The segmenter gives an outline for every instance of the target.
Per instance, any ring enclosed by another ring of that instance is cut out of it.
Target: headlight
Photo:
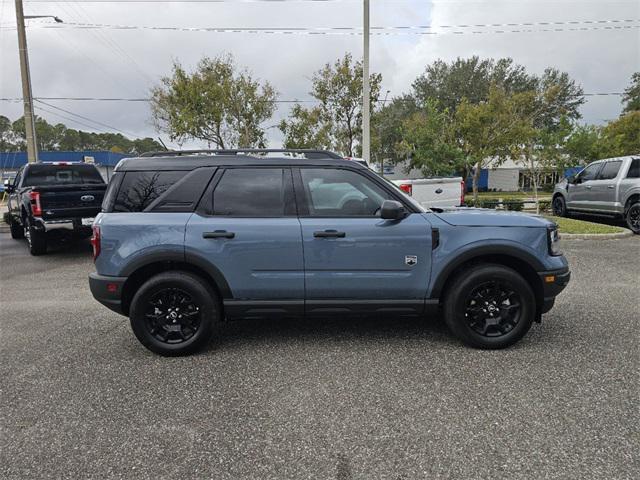
[[[549,253],[553,256],[558,256],[563,254],[560,248],[560,240],[561,238],[556,225],[554,225],[547,230]]]

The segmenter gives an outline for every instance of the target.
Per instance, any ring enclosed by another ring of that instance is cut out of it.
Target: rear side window
[[[640,178],[640,158],[636,158],[631,161],[631,163],[627,176],[627,178]]]
[[[598,179],[607,180],[616,178],[622,162],[623,161],[611,161],[606,163],[599,174]]]
[[[213,194],[213,214],[219,216],[250,217],[281,217],[285,215],[285,205],[291,202],[287,199],[291,177],[289,169],[271,168],[239,168],[226,170],[216,187]]]
[[[103,184],[104,180],[96,168],[92,165],[78,164],[64,165],[42,164],[30,165],[26,173],[22,186],[38,186],[93,183],[98,184]]]
[[[126,172],[119,189],[113,207],[113,212],[141,212],[174,184],[184,177],[189,172],[183,171],[129,171]]]

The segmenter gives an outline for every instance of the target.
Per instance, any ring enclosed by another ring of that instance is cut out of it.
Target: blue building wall
[[[94,157],[95,163],[104,166],[114,166],[123,158],[129,157],[130,155],[105,151],[43,151],[39,153],[39,160],[45,162],[61,162],[65,161],[70,162],[82,162],[85,156],[89,156]],[[0,152],[0,170],[16,170],[27,163],[27,156],[26,152]]]
[[[489,171],[486,169],[481,169],[480,174],[478,181],[478,191],[486,191],[488,188],[488,181]],[[466,180],[466,185],[467,191],[471,191],[473,184],[473,176],[470,174]]]

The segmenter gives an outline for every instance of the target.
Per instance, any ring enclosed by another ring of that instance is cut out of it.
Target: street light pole
[[[370,160],[370,87],[369,64],[369,49],[370,27],[370,0],[364,0],[363,38],[364,40],[363,63],[363,102],[362,113],[362,152],[363,158],[368,164]]]
[[[38,152],[36,140],[35,122],[35,118],[33,110],[33,103],[26,37],[25,22],[22,0],[15,0],[15,5],[17,24],[20,63],[22,83],[24,114],[27,148],[28,163],[38,162]]]

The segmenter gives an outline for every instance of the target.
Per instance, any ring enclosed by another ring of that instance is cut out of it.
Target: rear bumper
[[[561,293],[570,281],[571,273],[567,267],[562,269],[537,273],[540,277],[543,287],[543,298],[542,313],[548,312],[553,306],[555,301],[555,297]]]
[[[91,232],[91,225],[82,225],[82,217],[76,218],[65,218],[49,220],[45,220],[37,217],[34,220],[33,225],[37,230],[45,233],[56,232],[62,233],[67,232],[80,231]]]
[[[95,299],[102,304],[113,311],[122,315],[125,315],[122,308],[122,288],[128,277],[122,277],[104,276],[94,272],[89,274],[89,283],[91,292]]]

